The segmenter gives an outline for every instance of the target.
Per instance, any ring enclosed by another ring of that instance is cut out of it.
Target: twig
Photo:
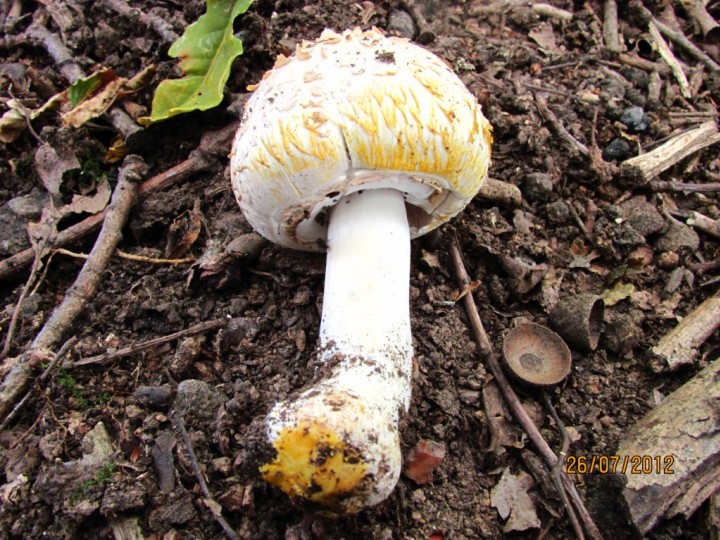
[[[37,274],[42,266],[42,259],[45,254],[45,248],[48,238],[44,237],[38,244],[34,253],[33,263],[28,277],[19,297],[12,314],[3,346],[2,351],[0,351],[0,361],[5,359],[10,349],[15,332],[15,330],[23,304],[33,284],[36,280]]]
[[[587,147],[576,139],[561,123],[550,109],[544,92],[534,92],[535,100],[538,109],[547,122],[549,122],[558,135],[572,147],[581,154],[585,156],[589,155],[589,151]]]
[[[713,61],[710,57],[689,41],[685,35],[670,28],[660,21],[653,17],[652,13],[643,5],[641,0],[632,0],[629,4],[630,8],[636,13],[643,23],[647,24],[654,22],[661,34],[682,48],[689,54],[702,63],[709,69],[714,72],[720,71],[720,65]]]
[[[416,0],[401,0],[402,4],[413,20],[418,29],[418,34],[415,39],[418,43],[426,45],[435,40],[435,35],[427,21],[422,11],[415,1]]]
[[[620,174],[635,184],[644,184],[654,178],[686,157],[692,154],[720,141],[720,133],[714,121],[708,121],[695,128],[674,137],[652,151],[624,161],[620,167]]]
[[[603,35],[605,46],[611,53],[621,53],[623,49],[620,43],[618,28],[617,5],[616,0],[606,0],[604,6]]]
[[[680,64],[661,35],[656,23],[650,22],[648,26],[649,32],[652,39],[655,44],[660,56],[670,68],[680,87],[681,95],[687,99],[691,98],[692,94],[688,80]]]
[[[180,434],[190,459],[193,470],[204,496],[206,504],[215,519],[222,528],[229,539],[234,540],[238,540],[238,536],[222,515],[221,507],[213,497],[207,485],[195,453],[192,444],[181,417],[174,409],[168,414],[171,421]]]
[[[686,224],[717,238],[720,238],[720,220],[713,219],[697,211],[692,211],[689,218],[687,219]]]
[[[117,256],[123,259],[139,262],[144,262],[154,264],[167,264],[174,265],[190,263],[196,261],[196,259],[191,257],[179,259],[158,258],[139,255],[128,253],[118,249],[115,252]],[[87,259],[88,255],[81,253],[77,253],[63,248],[59,248],[52,251],[55,253],[66,255],[74,258]]]
[[[707,2],[695,0],[683,0],[682,3],[683,8],[690,18],[696,23],[700,30],[704,39],[708,42],[712,42],[716,41],[720,32],[720,27],[715,19],[708,12],[706,6]]]
[[[622,53],[617,57],[621,64],[622,64],[641,69],[650,73],[670,74],[670,68],[666,64],[658,62],[654,62],[638,56],[635,54]]]
[[[652,349],[652,353],[664,361],[664,367],[674,370],[680,366],[692,362],[698,352],[698,348],[720,327],[720,290],[685,316],[680,323],[664,336],[660,340]]]
[[[557,462],[552,468],[551,475],[558,491],[568,511],[573,527],[576,531],[582,531],[577,516],[569,502],[567,494],[562,485],[562,481],[563,467],[565,466],[567,453],[570,443],[570,439],[564,424],[560,418],[547,392],[544,388],[541,392],[544,404],[557,426],[562,438],[562,443]],[[579,537],[583,534],[580,532]]]
[[[59,69],[61,74],[69,83],[73,83],[85,75],[80,65],[75,60],[71,52],[64,44],[59,36],[51,32],[42,24],[35,20],[27,29],[25,33],[30,42],[45,49]]]
[[[669,181],[653,180],[648,183],[648,185],[653,191],[660,192],[674,192],[697,193],[705,193],[720,192],[720,183],[686,183],[678,182],[673,180]]]
[[[142,174],[146,173],[146,166],[140,157],[132,155],[125,158],[102,228],[88,259],[61,303],[55,310],[33,341],[28,351],[22,354],[0,385],[0,418],[4,418],[13,404],[18,400],[29,384],[32,374],[29,361],[33,353],[52,349],[62,338],[96,292],[112,252],[122,236],[121,230],[135,201],[137,189],[136,185]]]
[[[56,366],[68,352],[78,339],[77,336],[73,336],[64,343],[63,345],[53,357],[46,369],[43,372],[35,381],[35,387],[39,387],[49,376]],[[0,425],[0,432],[5,429],[35,393],[29,390],[15,406]]]
[[[522,405],[503,372],[482,324],[473,296],[469,294],[464,297],[465,307],[474,333],[479,346],[484,355],[487,365],[513,414],[523,428],[528,437],[540,453],[547,466],[551,469],[556,465],[558,459]],[[589,536],[595,540],[602,537],[585,506],[573,482],[566,474],[561,474],[562,483],[583,524]],[[451,247],[451,254],[455,268],[457,278],[462,289],[469,283],[470,279],[464,266],[459,248],[455,239]]]
[[[230,143],[238,126],[238,122],[234,122],[219,130],[206,133],[202,138],[199,147],[191,153],[188,159],[142,183],[138,189],[139,198],[143,199],[154,193],[186,179],[194,174],[211,170],[217,163],[220,156],[225,157],[229,151]],[[83,237],[99,227],[105,217],[105,210],[61,231],[54,240],[51,247],[55,249],[62,247]],[[31,247],[12,256],[0,261],[0,280],[7,278],[17,271],[24,267],[33,260],[34,251]]]
[[[228,320],[220,319],[216,320],[202,322],[180,331],[164,336],[156,338],[115,351],[89,357],[64,365],[70,367],[74,367],[95,364],[106,363],[128,355],[136,353],[188,336],[216,329],[227,325]]]
[[[531,8],[534,13],[542,17],[551,18],[566,21],[572,20],[573,16],[572,12],[559,8],[546,3],[537,3],[533,2]]]

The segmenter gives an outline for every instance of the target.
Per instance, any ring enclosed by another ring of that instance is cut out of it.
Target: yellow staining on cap
[[[284,428],[274,443],[277,455],[274,461],[261,467],[260,471],[265,481],[276,486],[292,497],[300,497],[319,504],[333,506],[352,494],[365,478],[367,466],[358,451],[348,446],[336,433],[321,422],[302,419],[296,426]]]

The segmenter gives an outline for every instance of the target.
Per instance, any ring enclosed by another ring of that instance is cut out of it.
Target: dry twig
[[[232,540],[238,540],[238,536],[222,515],[221,506],[214,498],[209,490],[193,448],[192,443],[180,415],[174,410],[169,413],[169,417],[180,434],[191,462],[194,473],[204,496],[206,505],[212,514],[214,518],[224,531],[227,537]]]
[[[69,364],[69,366],[74,367],[95,364],[101,364],[109,362],[128,355],[137,353],[166,343],[184,337],[216,329],[227,325],[228,320],[219,319],[221,320],[206,321],[171,334],[126,347],[118,350],[98,355],[85,358]]]
[[[686,223],[691,226],[699,230],[717,238],[720,238],[720,220],[713,219],[697,211],[692,211]]]
[[[692,94],[688,80],[679,62],[661,35],[656,23],[650,22],[648,26],[649,32],[652,39],[656,46],[657,50],[661,57],[670,68],[679,85],[682,96],[688,99],[692,98]]]
[[[663,361],[663,367],[673,370],[685,364],[691,363],[697,354],[699,348],[720,326],[720,291],[718,291],[683,318],[681,322],[660,340],[652,349],[652,353]]]
[[[63,344],[56,354],[53,355],[52,359],[41,375],[35,380],[35,386],[38,386],[48,378],[57,364],[61,361],[78,339],[77,336],[73,336]],[[31,392],[27,392],[23,398],[17,403],[13,409],[2,422],[0,425],[0,431],[4,430],[34,394]]]
[[[714,72],[720,71],[720,66],[706,54],[697,47],[682,33],[672,29],[660,21],[653,17],[652,13],[643,5],[641,0],[631,0],[628,6],[633,10],[643,23],[647,24],[654,22],[661,34],[682,48],[689,54],[702,63],[709,69]]]
[[[673,192],[696,193],[705,193],[720,192],[720,183],[683,183],[672,180],[668,181],[656,180],[652,180],[648,184],[653,191],[660,192]]]
[[[635,184],[644,184],[685,158],[700,150],[720,141],[720,133],[714,121],[708,121],[693,129],[680,134],[651,151],[627,160],[620,165],[620,174]]]
[[[621,53],[623,49],[620,42],[618,29],[617,4],[615,0],[606,0],[604,6],[603,35],[605,46],[611,53]]]
[[[31,355],[48,351],[57,345],[96,292],[112,252],[122,236],[121,230],[136,199],[137,183],[146,170],[146,166],[140,157],[132,155],[125,158],[111,202],[107,210],[102,228],[88,259],[61,303],[54,311],[34,340],[28,350],[20,356],[0,385],[0,418],[4,418],[26,389],[32,377],[30,363]]]

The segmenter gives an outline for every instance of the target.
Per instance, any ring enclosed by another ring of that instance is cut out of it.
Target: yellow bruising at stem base
[[[367,467],[361,455],[354,449],[349,447],[334,431],[318,420],[302,420],[297,425],[283,429],[274,443],[277,455],[274,461],[261,467],[260,471],[265,481],[276,486],[292,497],[301,498],[330,507],[352,494],[366,476]]]

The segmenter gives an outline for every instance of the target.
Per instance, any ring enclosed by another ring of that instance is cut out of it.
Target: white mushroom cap
[[[240,205],[250,224],[262,235],[279,244],[305,250],[323,250],[327,233],[325,211],[343,196],[359,190],[390,187],[405,193],[412,237],[419,236],[441,225],[463,209],[477,192],[486,175],[490,160],[491,129],[476,100],[450,68],[434,54],[401,38],[385,37],[376,29],[363,32],[357,29],[338,34],[327,29],[316,42],[303,42],[291,59],[281,56],[248,101],[243,122],[234,142],[231,160],[232,184]]]

